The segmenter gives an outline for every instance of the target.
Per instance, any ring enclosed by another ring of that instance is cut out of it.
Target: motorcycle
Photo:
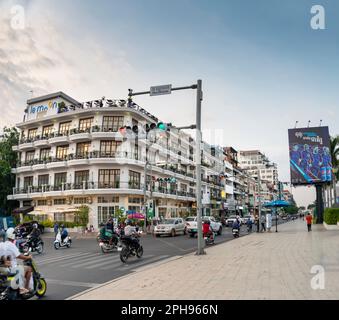
[[[139,239],[138,239],[134,236],[129,237],[123,236],[121,237],[121,241],[123,245],[123,247],[120,253],[120,260],[125,264],[130,256],[135,256],[139,258],[139,259],[142,257],[143,253],[143,249],[142,245],[140,245]],[[135,248],[132,244],[131,238],[136,239],[137,239],[139,244],[138,247],[139,248]],[[138,234],[141,234],[141,232],[138,232]]]
[[[33,252],[37,252],[38,254],[42,254],[44,247],[44,243],[41,238],[39,238],[36,240],[35,240],[30,236],[28,236],[26,241],[23,241],[23,239],[19,239],[19,251],[24,254]]]
[[[19,279],[17,278],[17,274],[10,273],[6,274],[0,275],[0,300],[28,300],[34,297],[42,298],[46,294],[47,288],[47,283],[44,277],[40,274],[34,261],[32,260],[25,261],[25,265],[31,267],[32,271],[32,290],[28,293],[24,294],[20,294],[19,283]]]
[[[205,236],[204,234],[204,238],[205,244],[206,246],[215,244],[215,235],[214,232],[212,237],[210,236]]]
[[[61,237],[61,232],[59,231],[54,242],[54,248],[57,250],[62,247],[65,247],[70,248],[72,244],[72,240],[70,236],[68,235],[62,242]]]
[[[232,230],[232,231],[234,238],[240,237],[239,236],[239,229],[235,228]]]
[[[113,241],[110,245],[110,240],[108,239],[100,239],[99,245],[103,253],[107,253],[115,251],[115,250],[120,252],[122,249],[122,244],[119,237],[118,238],[117,242],[115,242]]]

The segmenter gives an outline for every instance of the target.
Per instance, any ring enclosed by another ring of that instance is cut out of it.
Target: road
[[[123,264],[120,260],[118,253],[103,254],[101,251],[95,238],[85,239],[74,239],[73,244],[71,248],[62,248],[56,251],[53,247],[53,235],[48,234],[43,236],[45,244],[45,249],[43,255],[33,254],[34,258],[37,263],[39,270],[46,278],[48,287],[46,296],[43,299],[50,300],[62,300],[88,289],[125,275],[135,272],[138,268],[170,258],[187,254],[197,250],[197,239],[186,236],[180,235],[173,238],[165,236],[158,238],[148,235],[141,238],[141,242],[144,248],[144,256],[140,259],[132,257],[127,264]],[[222,235],[216,237],[216,244],[234,239],[230,228],[224,228]],[[243,225],[240,235],[242,236],[247,235],[246,227]]]

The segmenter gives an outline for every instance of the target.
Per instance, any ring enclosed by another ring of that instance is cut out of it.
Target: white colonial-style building
[[[8,199],[20,201],[21,209],[28,205],[34,208],[30,214],[35,215],[41,220],[48,219],[55,221],[72,221],[80,205],[87,205],[90,210],[89,224],[95,227],[122,208],[126,211],[142,212],[144,205],[144,186],[146,181],[147,204],[155,216],[167,217],[184,215],[193,211],[196,206],[195,185],[195,140],[189,135],[174,128],[169,131],[154,130],[148,131],[146,127],[161,121],[136,104],[121,100],[110,100],[104,99],[81,103],[61,92],[56,93],[28,100],[23,121],[16,126],[21,132],[19,145],[13,148],[18,154],[18,165],[12,170],[16,175],[16,186]],[[222,208],[222,191],[226,189],[220,175],[224,168],[224,156],[222,150],[204,144],[202,162],[203,194],[210,194],[209,202],[205,203],[206,213],[217,214]],[[125,126],[132,128],[124,133],[119,129]],[[132,133],[138,131],[138,136]]]

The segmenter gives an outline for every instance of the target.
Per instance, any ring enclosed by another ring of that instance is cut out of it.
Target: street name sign
[[[150,88],[150,96],[155,96],[162,95],[171,94],[172,89],[172,85],[162,85],[160,86],[155,86]]]

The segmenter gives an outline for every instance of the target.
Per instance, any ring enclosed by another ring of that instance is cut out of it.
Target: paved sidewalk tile
[[[320,225],[313,225],[313,232],[308,232],[304,221],[292,221],[278,226],[279,232],[263,233],[255,233],[207,249],[207,254],[202,256],[190,254],[182,258],[151,267],[123,278],[76,296],[72,299],[86,300],[97,299],[114,299],[131,300],[158,299],[162,300],[173,299],[206,299],[210,300],[239,299],[339,299],[339,231],[327,231]],[[324,280],[324,289],[313,289],[310,283],[321,286],[321,276],[319,267],[313,266],[320,266],[325,269]]]

